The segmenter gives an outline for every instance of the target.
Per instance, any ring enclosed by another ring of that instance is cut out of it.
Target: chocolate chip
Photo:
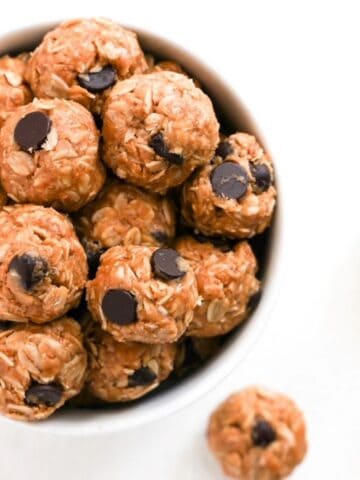
[[[170,163],[177,165],[182,165],[185,159],[179,154],[170,152],[164,141],[163,134],[161,133],[157,133],[150,138],[149,145],[154,150],[156,154],[168,161]]]
[[[221,164],[212,171],[211,178],[211,182],[212,188],[216,195],[230,199],[239,199],[245,195],[248,185],[248,177],[247,173],[243,167],[234,162],[229,162],[229,161]]]
[[[45,405],[49,407],[56,405],[60,401],[62,396],[63,390],[62,386],[56,383],[42,384],[35,382],[33,382],[26,392],[25,395],[25,401],[28,405],[33,406]]]
[[[10,263],[9,268],[9,272],[15,272],[19,277],[20,282],[23,289],[28,291],[32,290],[35,286],[43,280],[48,272],[49,268],[46,260],[41,257],[31,255],[26,253],[19,256],[14,257]]]
[[[36,111],[28,114],[19,121],[16,126],[14,132],[14,138],[17,144],[25,151],[31,152],[35,150],[39,150],[44,143],[51,128],[51,120],[46,114]]]
[[[106,293],[102,301],[102,310],[107,319],[111,322],[118,325],[126,325],[134,323],[137,321],[137,301],[133,294],[126,290],[118,289],[109,289]]]
[[[116,82],[117,77],[115,69],[111,65],[109,65],[102,68],[102,70],[95,72],[91,72],[80,74],[77,77],[79,85],[92,93],[97,93],[101,92],[110,87]]]
[[[153,370],[152,370],[148,367],[142,367],[138,369],[128,378],[128,386],[130,387],[143,386],[149,385],[154,382],[157,378],[157,376]]]
[[[169,242],[169,238],[167,234],[165,232],[158,230],[152,232],[152,235],[159,243],[166,244]]]
[[[219,156],[224,159],[234,151],[232,146],[229,142],[225,141],[221,142],[220,142],[215,152],[215,156]]]
[[[255,180],[256,187],[258,188],[259,193],[261,193],[267,191],[270,186],[272,181],[271,177],[271,173],[267,165],[263,164],[255,164],[251,162],[250,165],[250,169],[251,173]]]
[[[252,440],[255,445],[264,448],[271,444],[276,438],[276,434],[274,430],[270,424],[265,420],[258,420],[256,424],[252,427]]]
[[[249,310],[253,310],[257,307],[259,303],[261,298],[262,292],[263,291],[259,290],[257,292],[250,297],[248,302],[247,307]]]
[[[154,272],[156,276],[162,279],[167,280],[171,280],[181,278],[187,273],[179,268],[179,261],[181,258],[177,251],[173,249],[169,248],[158,248],[152,255],[151,260],[151,264]]]

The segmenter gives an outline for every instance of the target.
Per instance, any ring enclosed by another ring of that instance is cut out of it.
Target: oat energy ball
[[[37,323],[44,323],[59,317],[78,304],[87,278],[87,266],[85,253],[75,234],[72,224],[66,217],[52,209],[30,205],[4,207],[0,212],[0,319],[21,322],[31,321]]]
[[[297,464],[301,462],[307,450],[305,421],[302,414],[292,400],[281,394],[273,393],[261,388],[250,388],[229,397],[211,416],[208,429],[208,438],[210,447],[220,462],[225,474],[241,480],[279,480],[290,474]]]
[[[175,216],[173,204],[169,199],[141,190],[135,186],[124,184],[115,180],[109,182],[97,198],[80,212],[77,222],[77,230],[84,246],[89,256],[95,256],[97,251],[103,253],[104,249],[118,245],[139,245],[160,246],[166,244],[172,240],[175,234]]]
[[[27,56],[22,54],[17,57],[4,56],[0,58],[0,128],[8,116],[13,111],[19,106],[25,105],[31,101],[32,95],[29,88],[24,81],[24,74]]]
[[[257,270],[257,262],[250,246],[246,241],[238,243],[233,250],[224,252],[209,242],[205,243],[196,241],[193,237],[186,236],[178,240],[176,244],[176,250],[191,264],[196,276],[198,289],[201,300],[195,309],[193,320],[186,331],[187,335],[199,337],[210,337],[224,334],[232,330],[246,318],[249,312],[252,298],[259,291],[260,283],[255,275]]]
[[[19,326],[0,332],[0,411],[4,414],[15,419],[28,421],[44,419],[50,415],[59,408],[69,399],[79,393],[82,388],[85,378],[87,359],[86,352],[82,344],[82,337],[79,325],[72,318],[63,318],[43,326],[29,325]]]
[[[117,341],[134,341],[146,343],[166,343],[176,341],[184,332],[193,318],[193,311],[198,298],[195,276],[188,264],[176,251],[170,248],[160,248],[141,246],[128,246],[126,247],[112,247],[102,256],[100,265],[94,280],[88,282],[87,297],[90,310],[94,318],[99,321],[103,329],[109,331]]]
[[[31,56],[26,69],[26,78],[36,96],[43,98],[64,98],[76,101],[99,114],[104,94],[119,79],[124,79],[136,73],[143,73],[147,67],[146,61],[135,34],[111,21],[99,19],[80,19],[67,21],[48,33]]]
[[[219,137],[218,131],[219,127],[210,99],[188,78],[180,74],[166,71],[141,75],[137,75],[127,80],[117,83],[109,95],[104,108],[104,147],[103,154],[105,162],[111,167],[117,176],[135,184],[156,192],[164,193],[171,187],[181,184],[196,167],[207,164],[213,156]]]
[[[133,400],[143,396],[157,387],[172,372],[176,348],[174,344],[153,345],[132,342],[124,343],[117,342],[113,336],[96,326],[87,338],[89,357],[89,365],[87,377],[87,388],[92,395],[107,402],[120,402]]]
[[[67,211],[75,211],[94,198],[103,185],[105,177],[104,169],[98,158],[98,150],[99,136],[92,116],[87,110],[77,103],[64,100],[41,100],[35,99],[32,103],[18,109],[6,120],[0,133],[0,154],[1,182],[8,195],[16,202],[43,204]]]
[[[206,235],[222,235],[232,238],[248,238],[262,232],[270,225],[275,205],[276,191],[273,182],[273,167],[270,157],[265,153],[253,136],[243,133],[235,133],[219,144],[214,158],[211,164],[206,166],[184,186],[182,199],[183,203],[182,213],[187,223],[196,228]]]

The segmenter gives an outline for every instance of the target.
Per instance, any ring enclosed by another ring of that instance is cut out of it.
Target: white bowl
[[[263,293],[261,302],[248,321],[233,333],[221,352],[201,369],[179,383],[163,391],[153,394],[139,402],[119,408],[84,410],[75,410],[67,409],[61,410],[49,419],[38,423],[18,423],[2,417],[0,422],[11,423],[21,428],[44,430],[53,433],[76,435],[85,435],[124,430],[150,422],[170,414],[190,404],[212,389],[241,362],[252,346],[263,328],[274,302],[279,280],[279,272],[282,238],[282,205],[278,203],[275,219],[271,228],[267,259],[263,279]],[[176,60],[199,80],[233,131],[240,130],[255,134],[267,149],[264,137],[250,115],[243,102],[219,75],[202,63],[201,59],[195,57],[175,44],[152,33],[128,27],[138,32],[140,40],[145,50],[164,58]],[[23,28],[0,36],[0,54],[19,52],[34,46],[40,41],[45,32],[54,27],[53,23]],[[279,193],[279,174],[277,170],[277,188]]]

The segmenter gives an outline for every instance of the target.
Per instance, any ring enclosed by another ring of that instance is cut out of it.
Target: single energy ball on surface
[[[219,144],[214,158],[211,164],[204,167],[184,185],[182,199],[182,214],[187,223],[207,235],[222,235],[232,238],[248,238],[263,232],[271,223],[276,200],[276,192],[273,182],[273,167],[270,157],[265,153],[253,136],[243,133],[237,133],[232,135]]]
[[[219,137],[219,126],[210,100],[189,78],[177,73],[165,71],[141,75],[137,75],[127,80],[117,83],[107,98],[104,109],[104,125],[103,129],[104,145],[103,154],[104,160],[117,176],[137,185],[164,194],[169,188],[182,184],[196,167],[207,164],[213,156]]]
[[[104,96],[117,80],[126,78],[136,73],[143,73],[147,67],[144,55],[139,45],[136,34],[109,20],[97,18],[98,19],[79,19],[68,21],[47,33],[41,43],[31,55],[26,71],[26,78],[36,96],[43,98],[64,98],[76,101],[95,112],[100,113]]]
[[[199,337],[209,337],[226,334],[242,322],[247,316],[250,310],[251,300],[259,291],[260,283],[256,277],[257,265],[256,259],[249,244],[245,241],[238,243],[233,250],[224,251],[214,246],[210,241],[206,243],[200,242],[189,236],[185,236],[176,241],[176,250],[187,260],[194,270],[197,282],[198,290],[201,301],[195,308],[193,320],[186,331],[187,335]]]
[[[175,216],[173,204],[169,199],[142,190],[136,187],[113,180],[109,182],[94,201],[86,206],[79,214],[77,221],[77,230],[89,257],[94,258],[99,253],[103,253],[105,249],[118,245],[137,245],[160,246],[171,242],[175,234]]]
[[[27,322],[44,323],[59,317],[78,304],[87,278],[87,266],[85,253],[75,234],[72,224],[66,217],[52,209],[31,205],[4,207],[0,212],[0,319],[18,322]]]
[[[89,363],[86,390],[95,397],[107,402],[121,402],[134,400],[143,396],[158,387],[160,383],[168,377],[173,368],[176,349],[175,344],[162,344],[154,345],[131,342],[123,343],[117,342],[112,335],[104,331],[98,326],[91,326],[86,336],[86,341],[89,354]]]
[[[278,480],[288,476],[303,459],[307,449],[305,420],[302,413],[288,397],[259,388],[252,387],[232,395],[213,413],[210,419],[208,429],[208,437],[209,445],[222,466],[224,473],[234,478],[245,480]]]
[[[94,318],[99,321],[103,329],[111,333],[117,341],[134,341],[146,343],[166,343],[176,341],[184,332],[192,320],[193,316],[193,311],[198,300],[198,296],[195,276],[188,264],[176,251],[170,248],[159,248],[143,246],[118,246],[110,249],[102,255],[101,262],[94,280],[88,282],[87,291],[87,298],[90,310]]]
[[[75,211],[94,198],[103,185],[105,178],[104,168],[99,160],[98,152],[99,136],[91,114],[79,104],[64,100],[41,100],[35,99],[32,103],[18,109],[9,116],[0,132],[0,152],[1,182],[8,195],[16,202],[41,204],[67,211]]]
[[[66,401],[80,392],[84,384],[87,361],[87,355],[82,343],[82,337],[80,327],[74,320],[68,317],[63,318],[42,326],[28,324],[14,327],[0,332],[0,412],[14,419],[32,421],[46,418],[63,405]]]
[[[24,79],[24,75],[27,57],[24,53],[16,57],[5,56],[0,57],[0,128],[11,112],[13,112],[18,107],[29,103],[32,99],[32,94]]]

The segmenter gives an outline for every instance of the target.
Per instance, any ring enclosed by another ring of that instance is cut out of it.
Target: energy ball
[[[206,235],[222,235],[232,238],[248,238],[263,232],[270,225],[276,201],[276,191],[273,184],[274,176],[272,163],[270,157],[263,150],[253,136],[243,133],[237,133],[232,135],[219,144],[214,158],[211,164],[202,168],[198,174],[187,182],[183,188],[182,205],[182,214],[186,222]]]
[[[45,35],[44,39],[31,56],[26,69],[26,78],[36,96],[42,98],[62,98],[74,100],[95,112],[100,113],[104,96],[117,80],[127,78],[134,74],[144,72],[147,67],[144,55],[139,45],[136,34],[127,30],[113,22],[105,19],[78,19],[65,22]]]
[[[4,56],[0,58],[0,128],[11,112],[13,112],[18,107],[29,103],[32,99],[32,94],[24,79],[24,74],[27,56],[22,54],[16,57]]]
[[[104,160],[117,176],[137,185],[162,194],[170,188],[182,184],[196,167],[207,164],[213,156],[219,137],[219,126],[210,100],[189,78],[177,73],[165,71],[142,75],[137,75],[127,80],[117,83],[108,96],[104,109],[104,125],[103,129],[104,145],[103,154]]]
[[[201,302],[195,308],[193,320],[187,329],[186,334],[191,336],[202,337],[209,337],[226,334],[242,322],[247,316],[250,310],[251,300],[259,291],[260,283],[256,277],[257,265],[256,259],[249,244],[245,241],[240,242],[230,251],[223,251],[215,246],[210,242],[202,243],[187,235],[177,241],[176,248],[180,255],[187,260],[194,270]]]
[[[307,449],[305,421],[303,415],[291,399],[283,395],[270,392],[262,388],[249,388],[229,397],[211,416],[208,428],[208,439],[210,447],[219,461],[225,474],[237,479],[246,480],[278,480],[288,476],[303,459]]]
[[[90,310],[94,318],[99,321],[103,329],[111,333],[117,341],[125,342],[132,341],[146,343],[167,343],[176,341],[184,332],[193,318],[193,311],[198,300],[198,295],[195,276],[188,264],[176,251],[170,248],[161,248],[142,246],[118,246],[110,249],[102,255],[100,265],[94,280],[88,282],[87,291],[87,298]]]
[[[87,344],[89,355],[89,365],[87,377],[87,390],[94,396],[106,402],[121,402],[134,400],[143,396],[158,387],[160,383],[168,377],[173,368],[175,353],[176,349],[175,344],[152,345],[132,342],[124,343],[117,342],[112,335],[104,331],[99,326],[92,328],[87,337]]]
[[[52,209],[33,205],[5,206],[0,212],[0,320],[41,323],[48,322],[61,316],[80,302],[81,295],[87,279],[87,266],[85,253],[75,234],[72,224],[66,217]]]
[[[103,185],[105,178],[104,169],[99,160],[98,153],[99,136],[92,115],[82,106],[74,102],[59,99],[49,100],[34,99],[32,103],[19,108],[9,116],[0,132],[0,163],[2,184],[8,195],[16,202],[41,204],[67,211],[75,211],[94,198]]]
[[[80,392],[84,384],[87,361],[87,355],[82,343],[82,337],[79,325],[72,319],[68,317],[63,318],[42,326],[32,325],[22,325],[0,332],[0,412],[14,419],[32,421],[46,418],[63,405],[66,401]]]
[[[175,235],[175,216],[173,204],[169,199],[141,190],[137,187],[121,183],[115,180],[109,182],[96,199],[81,211],[77,220],[77,230],[90,260],[90,264],[95,261],[104,250],[113,246],[122,245],[138,245],[159,246],[169,243]]]

